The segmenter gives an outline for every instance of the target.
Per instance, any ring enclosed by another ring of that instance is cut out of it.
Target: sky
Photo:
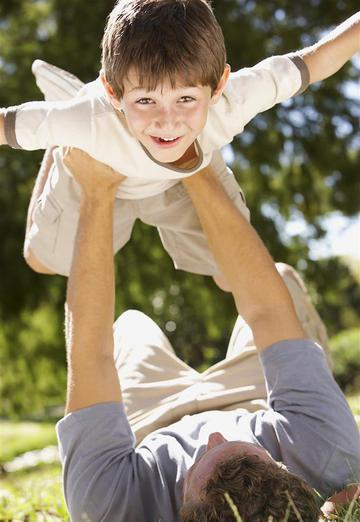
[[[334,212],[322,221],[327,234],[322,240],[310,240],[309,242],[311,259],[316,259],[334,256],[349,256],[355,258],[360,262],[360,215],[354,218],[348,218],[342,215],[338,212]],[[306,225],[300,221],[293,221],[286,224],[286,232],[290,235],[306,234]]]
[[[351,220],[338,214],[334,214],[333,216],[325,220],[326,226],[328,233],[326,237],[321,241],[311,243],[311,253],[314,258],[334,256],[344,256],[344,255],[353,257],[360,261],[360,216],[358,216],[354,219]]]

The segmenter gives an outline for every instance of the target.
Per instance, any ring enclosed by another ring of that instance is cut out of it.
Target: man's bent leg
[[[240,315],[235,324],[229,344],[225,360],[213,366],[201,375],[204,391],[208,390],[198,401],[199,410],[217,409],[228,410],[243,407],[251,411],[266,407],[266,388],[262,369],[256,348],[254,344],[252,331]],[[328,348],[326,329],[314,307],[307,293],[305,285],[296,271],[288,265],[278,262],[277,268],[285,283],[293,300],[296,311],[302,326],[308,337],[315,340],[322,346],[330,367],[331,363]]]
[[[331,366],[326,328],[314,306],[307,292],[305,284],[298,273],[291,266],[284,263],[276,263],[277,269],[287,287],[292,299],[300,322],[307,336],[320,344],[324,351],[328,360],[330,366]],[[234,327],[226,355],[226,359],[239,355],[245,351],[248,352],[254,344],[251,329],[239,315]]]
[[[119,317],[114,326],[114,355],[122,389],[122,394],[128,418],[138,442],[148,434],[161,426],[165,426],[179,419],[184,413],[184,405],[178,401],[181,394],[199,380],[199,373],[191,368],[177,357],[168,339],[154,321],[141,312],[134,310],[129,310]]]
[[[318,342],[322,348],[326,356],[329,367],[332,368],[332,364],[329,350],[327,330],[324,324],[314,306],[307,291],[305,284],[296,270],[289,265],[282,263],[276,263],[276,267],[288,289],[293,301],[298,318],[307,336],[312,339]]]

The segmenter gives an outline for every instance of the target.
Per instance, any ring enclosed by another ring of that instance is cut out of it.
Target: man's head
[[[210,105],[217,102],[225,86],[230,69],[226,64],[226,53],[222,31],[208,3],[204,0],[119,0],[109,17],[102,44],[102,79],[115,107],[122,109],[131,132],[149,151],[157,160],[170,163],[178,160],[193,143],[204,127]]]
[[[296,522],[300,519],[304,522],[318,522],[320,512],[314,492],[306,483],[289,472],[272,458],[263,448],[253,444],[241,442],[229,442],[219,433],[215,433],[210,436],[206,452],[193,466],[189,471],[185,479],[184,488],[184,501],[181,513],[181,521],[186,522],[231,522],[235,520],[233,511],[225,496],[226,492],[238,510],[243,522],[279,522],[285,520],[289,522]]]

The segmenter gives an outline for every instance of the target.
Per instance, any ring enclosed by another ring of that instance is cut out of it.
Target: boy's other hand
[[[5,126],[4,109],[0,109],[0,145],[4,145],[7,144],[7,140],[5,134]]]
[[[64,163],[81,187],[85,196],[90,197],[95,197],[99,195],[103,196],[105,193],[115,197],[116,191],[118,186],[126,177],[113,169],[107,165],[96,160],[82,150],[74,148],[65,148],[63,158]]]

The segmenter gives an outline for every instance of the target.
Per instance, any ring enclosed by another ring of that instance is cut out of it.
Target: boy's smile
[[[130,70],[128,76],[124,81],[124,93],[121,101],[117,100],[111,92],[105,79],[103,78],[104,85],[110,95],[114,107],[122,110],[125,116],[129,130],[133,135],[147,150],[154,159],[162,163],[173,163],[179,161],[193,144],[205,126],[210,106],[217,102],[222,91],[212,95],[210,86],[188,86],[179,84],[173,88],[170,83],[160,84],[152,91],[148,91],[143,87],[139,85],[138,75],[134,70]]]

